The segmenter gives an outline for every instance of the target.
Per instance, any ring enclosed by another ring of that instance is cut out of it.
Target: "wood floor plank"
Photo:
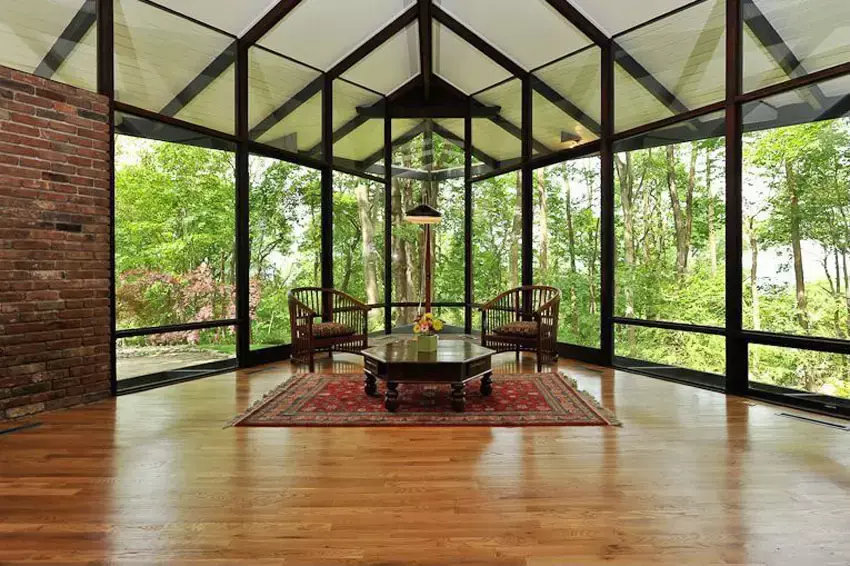
[[[776,416],[782,409],[637,375],[562,360],[560,366],[621,419],[623,427],[432,428],[225,428],[225,423],[293,374],[289,363],[276,363],[260,372],[235,372],[40,416],[41,427],[0,436],[0,564],[254,565],[462,565],[546,566],[566,564],[850,565],[850,435],[845,432]],[[533,358],[496,357],[499,372],[532,371]],[[362,367],[357,357],[339,356],[320,371],[359,372]]]

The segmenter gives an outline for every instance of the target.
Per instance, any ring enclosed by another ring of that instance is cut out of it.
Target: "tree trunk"
[[[549,281],[549,263],[548,259],[549,241],[548,216],[548,210],[547,197],[545,183],[545,168],[539,168],[537,174],[538,208],[537,213],[538,224],[540,232],[540,246],[538,253],[540,276],[542,280]],[[565,176],[565,181],[568,182]]]
[[[757,283],[759,246],[754,217],[750,217],[748,223],[748,232],[751,255],[750,285],[753,326],[753,330],[761,330],[759,293]]]
[[[367,304],[378,304],[378,291],[376,265],[372,258],[374,243],[375,229],[370,200],[369,189],[367,183],[358,183],[355,188],[355,192],[361,229],[361,250],[366,298]]]
[[[520,243],[522,236],[522,194],[521,177],[519,173],[516,174],[516,194],[514,206],[514,215],[512,225],[509,264],[509,270],[510,286],[513,288],[520,286]]]
[[[802,257],[799,200],[798,189],[792,164],[790,160],[785,160],[786,181],[790,199],[790,235],[792,242],[792,248],[796,290],[797,320],[803,330],[808,334],[809,328],[807,312],[807,301]]]
[[[713,162],[711,154],[711,148],[706,148],[706,186],[707,192],[708,240],[711,276],[716,275],[717,269],[717,251],[715,219],[714,197],[712,183],[712,168]]]
[[[673,211],[674,225],[676,240],[677,257],[676,262],[676,270],[679,278],[683,278],[687,268],[690,238],[689,231],[691,230],[692,216],[690,211],[693,192],[696,160],[695,156],[696,148],[692,149],[691,163],[686,200],[686,210],[682,209],[676,178],[676,159],[674,146],[670,145],[666,147],[667,167],[667,185]]]
[[[578,336],[579,332],[579,321],[577,301],[576,282],[576,262],[575,235],[573,223],[571,189],[571,184],[569,179],[566,164],[563,169],[563,176],[565,187],[566,215],[568,238],[568,245],[570,268],[569,284],[570,304],[570,310],[573,334],[574,336]]]
[[[633,196],[634,182],[631,153],[626,152],[624,162],[619,156],[615,156],[617,170],[620,183],[620,196],[624,230],[623,239],[624,259],[631,276],[633,273],[635,262],[634,224]],[[624,287],[625,309],[625,316],[632,319],[635,315],[634,298],[632,287],[633,282],[629,281]],[[633,358],[636,354],[636,334],[633,326],[629,326],[627,331],[630,354]]]

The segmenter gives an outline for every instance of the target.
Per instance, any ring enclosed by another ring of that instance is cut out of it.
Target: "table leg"
[[[365,372],[364,389],[365,393],[370,396],[375,396],[377,393],[377,381],[375,376],[368,372]]]
[[[488,372],[482,377],[480,385],[480,391],[482,396],[486,397],[492,394],[492,372]]]
[[[397,390],[399,385],[397,382],[387,381],[387,390],[385,396],[385,409],[391,412],[395,412],[399,406],[399,394]]]
[[[465,409],[465,398],[464,383],[459,382],[457,383],[452,383],[451,386],[452,390],[451,397],[452,408],[457,412],[463,412]]]

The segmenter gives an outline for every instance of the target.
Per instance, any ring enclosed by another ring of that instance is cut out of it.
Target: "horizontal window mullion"
[[[748,344],[754,344],[771,346],[792,348],[796,349],[850,355],[850,341],[828,338],[822,338],[807,336],[801,336],[755,331],[745,331],[741,334]]]
[[[717,327],[671,322],[628,318],[622,317],[613,317],[612,321],[616,324],[632,326],[637,326],[670,330],[690,332],[712,335],[725,336],[727,330]]]
[[[210,329],[237,325],[239,320],[233,319],[227,319],[216,321],[206,321],[156,327],[151,327],[135,329],[117,330],[115,334],[116,339],[128,338],[185,331]]]

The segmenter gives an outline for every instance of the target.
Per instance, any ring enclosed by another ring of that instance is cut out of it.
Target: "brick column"
[[[16,418],[44,411],[88,402],[108,397],[110,389],[110,182],[109,110],[107,98],[0,66],[0,420]]]

